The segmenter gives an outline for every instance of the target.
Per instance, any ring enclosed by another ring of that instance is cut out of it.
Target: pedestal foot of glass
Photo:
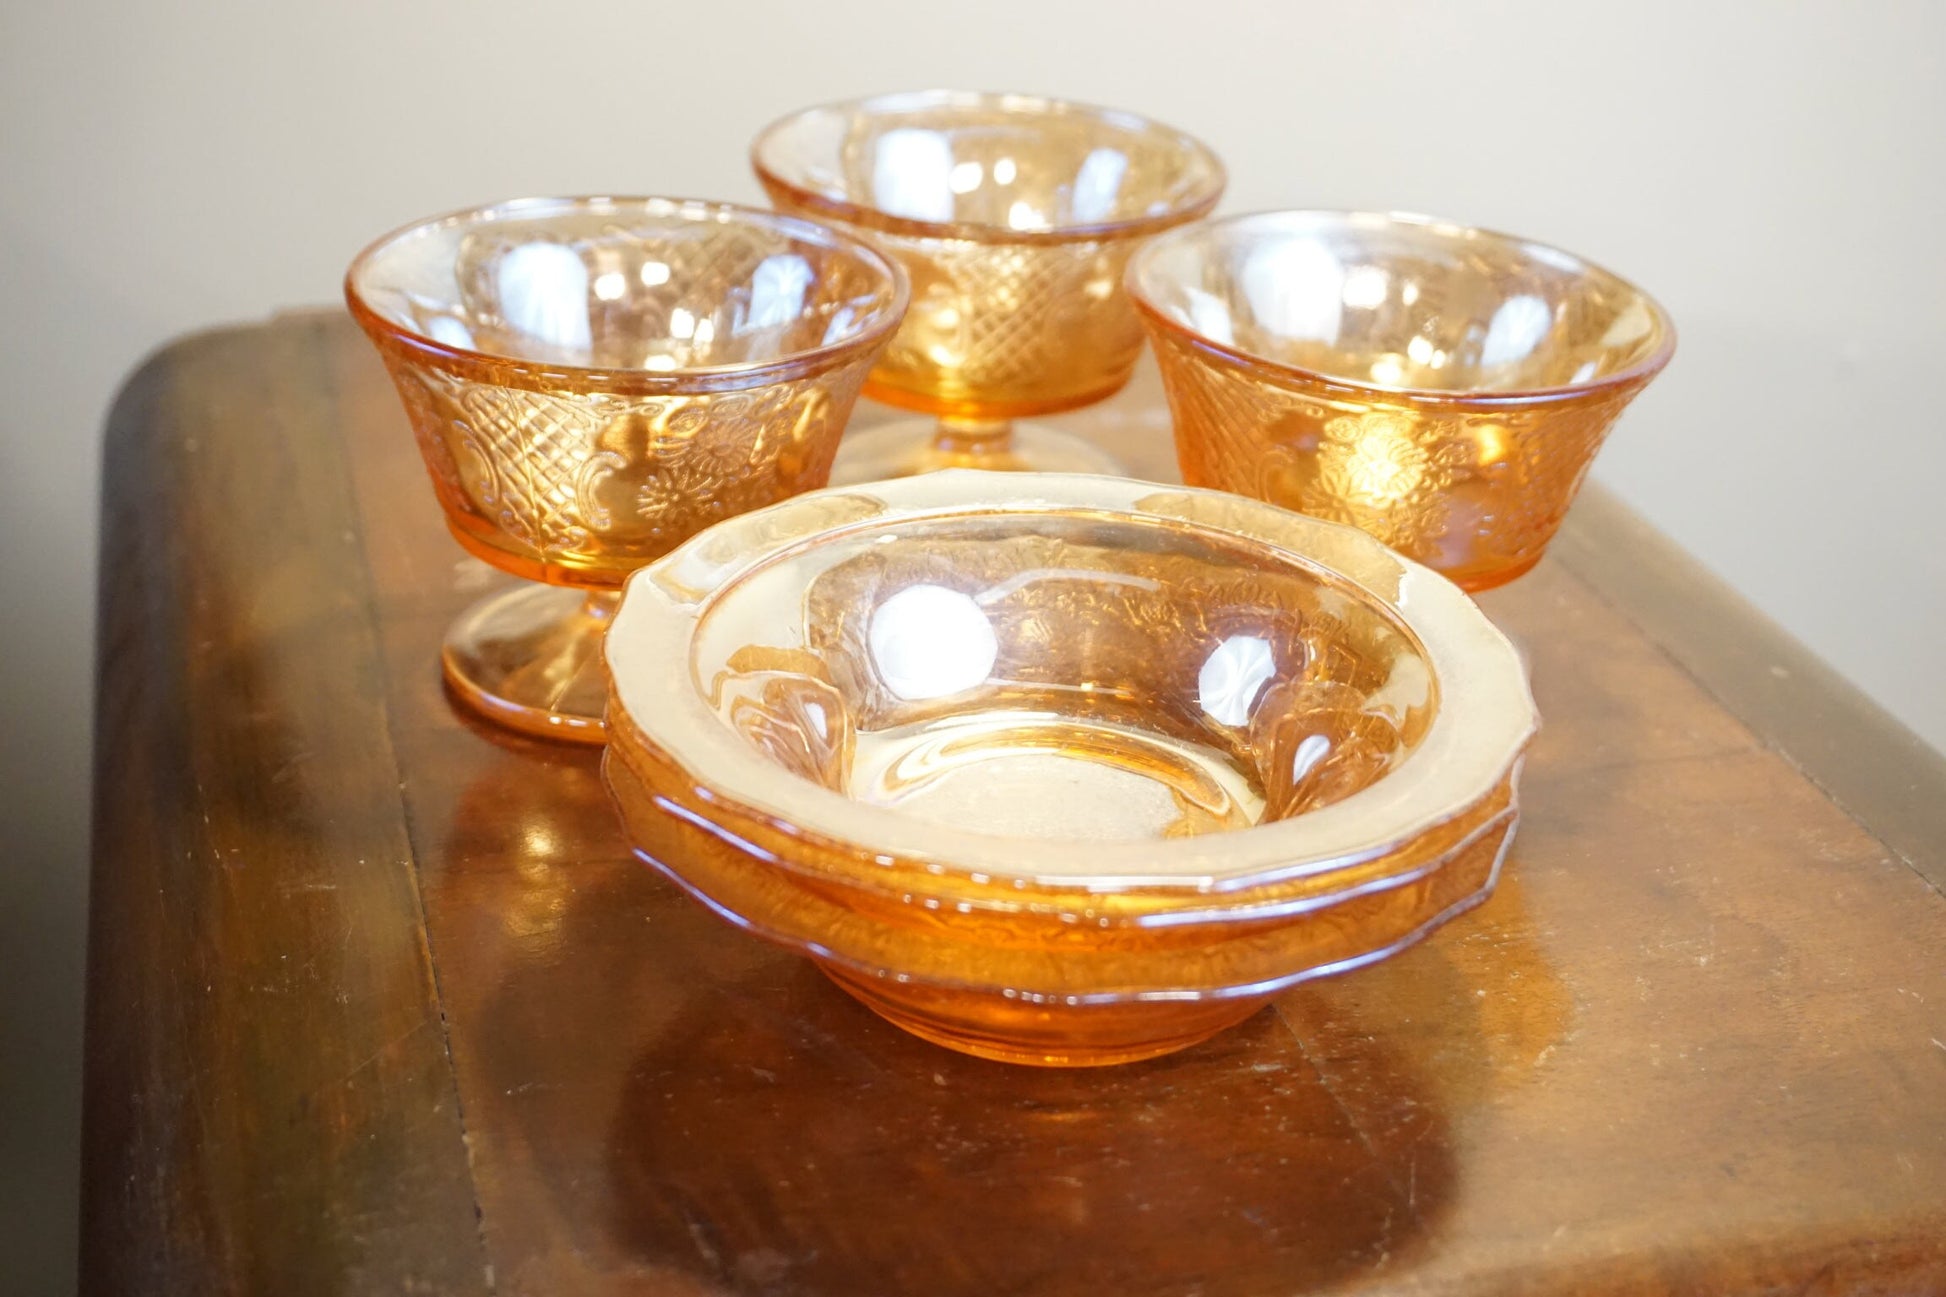
[[[906,477],[947,468],[974,468],[995,471],[1032,471],[1121,475],[1124,467],[1106,452],[1084,438],[1040,424],[1005,420],[983,421],[918,417],[846,432],[830,478],[834,486]]]
[[[601,641],[619,599],[619,593],[524,583],[491,596],[468,609],[450,626],[441,652],[445,678],[458,699],[499,724],[539,737],[591,744],[605,743],[604,712],[606,687],[600,662]]]

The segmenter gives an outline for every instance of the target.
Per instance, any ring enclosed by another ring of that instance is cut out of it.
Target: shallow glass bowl
[[[1488,893],[1516,821],[1515,779],[1536,716],[1515,650],[1455,586],[1357,531],[1230,495],[1098,477],[951,471],[844,491],[835,488],[720,524],[632,580],[605,646],[611,689],[606,778],[641,855],[732,920],[811,955],[843,987],[897,1024],[951,1048],[1043,1065],[1112,1063],[1178,1049],[1244,1017],[1281,987],[1396,951]]]

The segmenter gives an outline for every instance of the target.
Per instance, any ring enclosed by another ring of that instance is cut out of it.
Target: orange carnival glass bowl
[[[521,200],[432,219],[386,236],[357,256],[344,283],[351,312],[376,345],[402,398],[451,532],[470,553],[531,583],[476,604],[449,629],[442,655],[446,678],[460,698],[504,725],[547,736],[600,742],[604,693],[597,646],[624,577],[715,521],[825,484],[843,427],[874,357],[890,338],[907,301],[902,273],[877,251],[814,223],[732,205],[652,198],[595,198]]]
[[[1606,270],[1539,243],[1417,216],[1322,212],[1278,212],[1222,219],[1186,228],[1152,242],[1129,264],[1128,287],[1154,344],[1171,410],[1183,478],[1359,527],[1474,592],[1511,581],[1539,562],[1616,417],[1670,360],[1676,335],[1666,312],[1646,294]]]
[[[847,439],[833,480],[859,482],[952,466],[1114,472],[1114,462],[1082,439],[1012,419],[1073,409],[1105,399],[1127,383],[1141,350],[1141,328],[1121,288],[1125,260],[1144,238],[1208,213],[1224,189],[1224,170],[1210,149],[1181,132],[1125,112],[1023,95],[929,91],[888,95],[806,109],[763,129],[752,146],[753,168],[777,208],[837,224],[871,241],[902,263],[913,285],[912,309],[869,378],[867,396],[937,417],[859,432]]]
[[[604,648],[612,685],[604,773],[637,853],[733,922],[809,955],[844,989],[897,1025],[946,1046],[995,1059],[1049,1065],[1107,1064],[1175,1051],[1242,1019],[1284,986],[1388,956],[1488,894],[1515,827],[1517,772],[1537,719],[1517,653],[1456,586],[1358,531],[1225,494],[1101,477],[950,471],[810,495],[720,524],[632,579]]]

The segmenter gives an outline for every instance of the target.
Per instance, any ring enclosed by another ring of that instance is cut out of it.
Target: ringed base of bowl
[[[1050,472],[1122,475],[1125,470],[1118,460],[1086,439],[1039,423],[1000,420],[985,424],[954,425],[922,415],[844,433],[830,479],[835,487],[913,476],[944,469],[963,468],[1011,472]]]
[[[1162,1056],[1193,1046],[1248,1018],[1268,1002],[1264,996],[1184,1001],[1129,1001],[1100,1004],[1037,1004],[1009,999],[997,991],[952,990],[871,977],[818,960],[819,968],[838,986],[881,1017],[917,1037],[958,1052],[1000,1062],[1047,1067],[1094,1067],[1129,1063]]]

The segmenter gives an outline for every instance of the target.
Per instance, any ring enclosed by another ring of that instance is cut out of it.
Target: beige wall
[[[946,84],[1055,92],[1149,111],[1208,138],[1232,165],[1228,211],[1301,204],[1417,209],[1524,233],[1604,261],[1662,297],[1683,334],[1676,363],[1623,420],[1598,475],[1936,745],[1946,746],[1946,690],[1936,657],[1946,638],[1946,439],[1931,395],[1946,343],[1946,5],[1918,3],[1379,4],[1283,0],[1089,4],[1052,0],[682,3],[40,3],[0,0],[0,296],[8,326],[0,357],[0,538],[4,538],[6,863],[0,877],[0,1122],[0,1210],[51,1284],[64,1272],[70,1198],[96,458],[100,421],[116,384],[145,352],[180,332],[335,298],[342,264],[368,236],[420,214],[512,194],[612,191],[755,198],[742,153],[753,128],[799,103],[868,90]]]

